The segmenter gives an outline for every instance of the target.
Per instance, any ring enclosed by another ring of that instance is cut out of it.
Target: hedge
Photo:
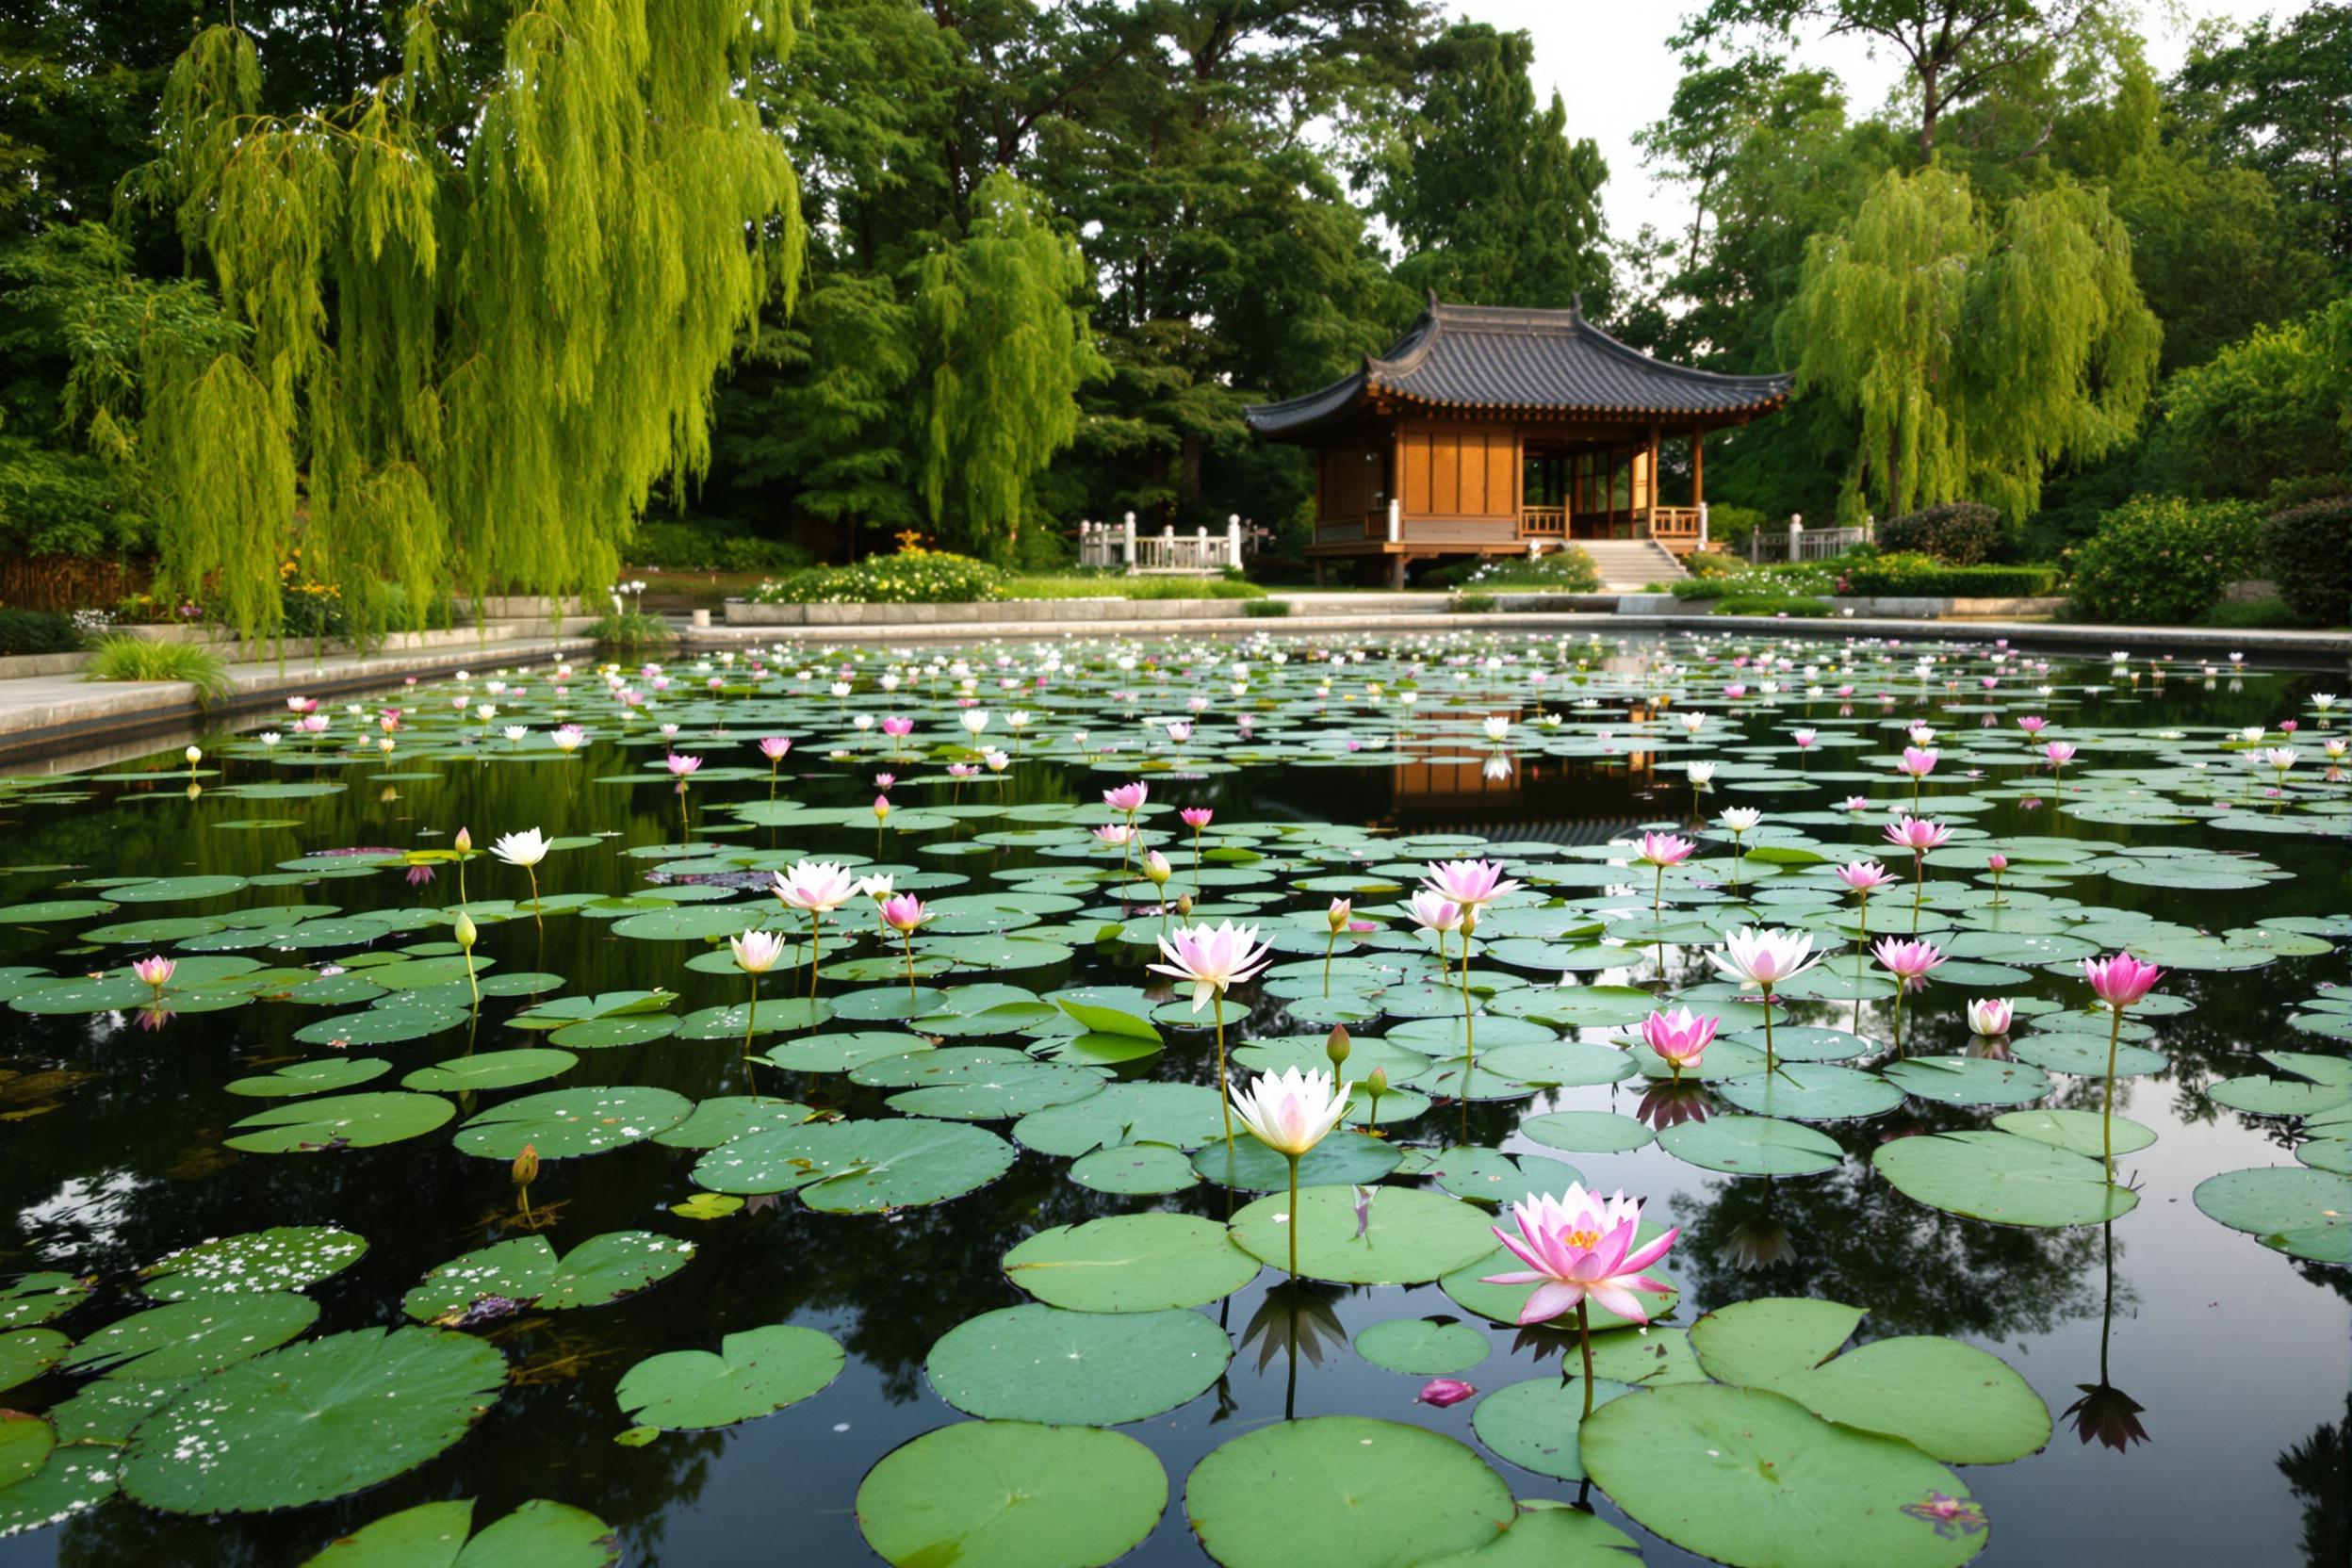
[[[1912,556],[1859,563],[1839,572],[1838,593],[1860,596],[1962,597],[2029,597],[2048,593],[2060,578],[2055,566],[2019,565],[1942,566]]]
[[[1882,549],[1890,552],[1915,552],[1950,565],[1966,566],[1983,563],[2000,543],[2000,512],[1989,506],[1972,502],[1953,502],[1936,505],[1878,523],[1875,541]]]
[[[1722,598],[1714,602],[1712,613],[1748,615],[1786,615],[1793,617],[1817,617],[1830,615],[1833,607],[1820,599],[1791,596],[1771,595],[1747,595]]]
[[[2313,627],[2341,625],[2352,618],[2352,497],[2341,496],[2306,502],[2273,514],[2260,528],[2260,550],[2267,573],[2297,624]]]
[[[2193,502],[2183,498],[2142,496],[2102,515],[2099,532],[2067,554],[2072,569],[2069,613],[2076,619],[2128,624],[2193,624],[2221,599],[2226,585],[2254,574],[2261,523],[2255,507],[2243,502]]]
[[[0,655],[35,655],[75,651],[83,645],[82,635],[69,617],[57,613],[16,609],[0,609]]]

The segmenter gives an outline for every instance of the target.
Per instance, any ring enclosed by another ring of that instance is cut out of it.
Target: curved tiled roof
[[[1788,399],[1793,378],[1787,373],[1733,377],[1660,361],[1624,344],[1584,319],[1579,309],[1558,310],[1446,304],[1432,298],[1428,309],[1383,357],[1367,357],[1363,368],[1314,393],[1244,409],[1247,423],[1259,435],[1280,437],[1313,431],[1375,396],[1434,408],[1730,419],[1776,409]]]

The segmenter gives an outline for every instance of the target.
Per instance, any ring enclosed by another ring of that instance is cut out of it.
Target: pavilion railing
[[[1760,526],[1750,534],[1748,558],[1752,564],[1816,561],[1833,559],[1862,544],[1870,542],[1873,531],[1868,526],[1808,529],[1793,517],[1786,530]]]
[[[1648,533],[1651,538],[1666,546],[1686,545],[1695,547],[1705,544],[1707,537],[1706,509],[1702,506],[1685,507],[1658,506],[1651,510]]]
[[[1085,521],[1079,525],[1079,565],[1088,568],[1122,570],[1130,575],[1212,575],[1242,564],[1243,538],[1239,518],[1232,519],[1224,532],[1211,532],[1202,527],[1187,536],[1165,526],[1157,534],[1137,531],[1131,514],[1120,523]]]
[[[1568,530],[1569,512],[1565,506],[1522,506],[1519,515],[1519,536],[1525,538],[1565,538]]]

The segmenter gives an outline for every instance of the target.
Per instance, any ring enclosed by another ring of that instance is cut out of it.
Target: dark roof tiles
[[[1607,335],[1582,318],[1580,311],[1454,305],[1435,301],[1386,356],[1367,359],[1363,368],[1318,391],[1288,400],[1247,407],[1244,416],[1255,433],[1275,437],[1306,433],[1377,394],[1433,407],[1509,410],[1535,409],[1641,416],[1739,416],[1776,409],[1790,393],[1790,375],[1727,376],[1657,360]]]

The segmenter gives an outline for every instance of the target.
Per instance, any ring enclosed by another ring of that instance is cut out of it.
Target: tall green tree
[[[1036,200],[1005,171],[986,179],[972,198],[971,229],[958,243],[937,250],[919,266],[913,308],[923,361],[917,383],[918,482],[930,519],[949,538],[986,557],[1013,555],[1028,514],[1030,482],[1075,434],[1079,414],[1074,394],[1103,367],[1088,337],[1087,314],[1079,302],[1089,280],[1088,268],[1074,244],[1040,217]]]
[[[227,24],[202,32],[175,66],[162,97],[157,155],[135,182],[138,193],[171,215],[241,336],[234,348],[193,352],[186,340],[141,345],[135,416],[157,506],[160,581],[215,603],[246,634],[273,632],[279,621],[275,562],[297,543],[362,625],[381,622],[387,581],[417,606],[443,581],[576,592],[604,585],[653,486],[692,477],[707,464],[712,380],[772,292],[789,296],[798,277],[802,234],[788,155],[738,90],[757,56],[790,47],[797,19],[782,0],[658,8],[642,0],[519,0],[479,33],[444,30],[442,7],[416,4],[400,17],[399,68],[345,100],[274,111],[253,36]]]
[[[1410,116],[1382,152],[1374,209],[1392,225],[1405,252],[1395,275],[1407,287],[1469,302],[1563,307],[1581,292],[1595,316],[1609,314],[1611,279],[1598,190],[1609,173],[1594,140],[1569,139],[1565,105],[1558,92],[1540,106],[1530,74],[1534,47],[1528,34],[1459,22],[1423,47],[1415,65],[1419,90]]]
[[[2309,214],[2343,280],[2352,280],[2352,4],[2325,0],[2283,19],[2264,18],[2234,39],[2213,26],[2204,31],[2180,74],[2175,104],[2184,121],[2210,135],[2229,158],[2263,172]]]
[[[1994,219],[1982,212],[1966,179],[1932,167],[1914,174],[1885,174],[1849,223],[1811,241],[1800,290],[1782,319],[1783,346],[1796,357],[1800,391],[1832,400],[1859,417],[1859,439],[1839,510],[1855,516],[1867,506],[1895,514],[1948,499],[1984,499],[2017,519],[2035,510],[2045,474],[2060,460],[2096,458],[2133,435],[2153,384],[2162,331],[2132,279],[2130,239],[2099,193],[2065,184],[2013,201]]]

